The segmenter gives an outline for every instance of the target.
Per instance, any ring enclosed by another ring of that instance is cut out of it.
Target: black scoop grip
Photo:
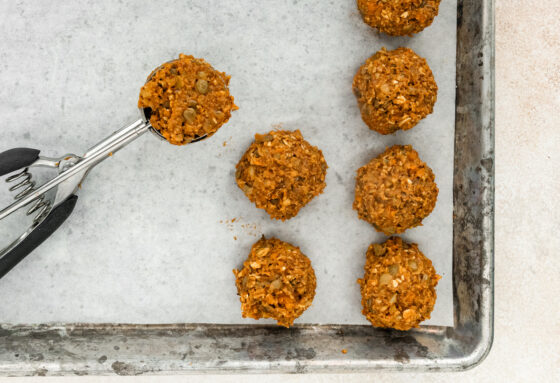
[[[6,254],[0,258],[0,278],[4,277],[12,269],[28,255],[40,245],[52,234],[58,229],[71,214],[76,204],[78,198],[76,195],[72,195],[65,201],[50,212],[46,219],[42,222],[20,243]]]
[[[40,151],[35,149],[25,148],[15,148],[10,150],[0,153],[0,176],[2,176],[18,170],[29,166],[35,162],[38,159]]]

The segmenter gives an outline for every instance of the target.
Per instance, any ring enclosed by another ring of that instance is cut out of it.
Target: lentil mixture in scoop
[[[141,90],[138,104],[139,108],[151,108],[150,124],[158,131],[171,143],[177,145],[187,144],[197,138],[204,136],[211,136],[224,124],[229,120],[232,111],[238,109],[234,103],[234,99],[230,94],[228,87],[230,76],[216,70],[204,60],[181,54],[178,59],[163,65],[150,75],[149,79]]]
[[[357,174],[353,207],[358,213],[359,218],[371,223],[376,230],[388,235],[401,233],[408,229],[422,224],[422,220],[430,214],[435,207],[439,190],[435,182],[435,177],[433,172],[419,157],[417,152],[410,145],[404,146],[394,145],[359,169]]]
[[[412,35],[421,31],[430,25],[438,14],[440,0],[357,0],[358,9],[362,15],[364,22],[374,28],[389,35],[396,36]]]
[[[272,131],[264,135],[257,134],[254,141],[236,166],[236,182],[250,200],[256,204],[257,208],[262,208],[274,219],[286,220],[296,216],[300,209],[321,193],[326,185],[325,181],[326,171],[328,167],[321,151],[307,142],[303,137],[300,131]]]
[[[289,327],[311,304],[315,295],[316,279],[310,260],[301,252],[299,248],[275,238],[267,239],[263,238],[253,245],[250,253],[241,270],[233,270],[236,277],[236,284],[241,303],[242,316],[255,319],[266,318],[274,318],[280,326]]]
[[[410,49],[402,47],[388,52],[384,47],[368,59],[359,69],[353,80],[353,91],[357,99],[363,120],[369,128],[383,134],[391,134],[400,129],[405,130],[411,129],[421,120],[433,112],[433,108],[436,101],[438,88],[430,68],[425,60]]]
[[[441,276],[437,275],[431,261],[422,254],[415,243],[410,244],[397,237],[392,237],[382,244],[373,244],[367,249],[364,279],[357,279],[361,289],[363,314],[373,326],[391,328],[404,331],[414,327],[418,327],[421,322],[430,318],[437,297],[435,289]]]

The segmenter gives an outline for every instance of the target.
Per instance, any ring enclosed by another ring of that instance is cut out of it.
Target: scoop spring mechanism
[[[18,173],[6,178],[5,183],[15,184],[9,188],[9,192],[19,192],[13,197],[17,202],[36,190],[36,183],[33,181],[31,173],[29,173],[28,168],[26,168]],[[29,216],[37,212],[39,213],[34,217],[33,224],[38,224],[47,216],[50,211],[52,206],[52,201],[45,199],[44,193],[30,202],[31,206],[25,214]]]

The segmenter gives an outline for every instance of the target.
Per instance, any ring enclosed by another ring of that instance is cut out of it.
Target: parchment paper
[[[416,243],[443,277],[438,286],[438,299],[431,319],[424,324],[452,326],[452,188],[455,85],[456,0],[444,0],[434,24],[416,37],[393,38],[378,34],[362,22],[353,0],[333,1],[164,1],[160,2],[112,1],[52,3],[35,1],[16,2],[3,0],[0,4],[3,21],[0,25],[0,114],[4,120],[0,132],[0,150],[18,146],[35,147],[52,156],[72,152],[80,154],[106,135],[137,118],[136,104],[139,90],[149,71],[182,52],[205,58],[215,67],[232,75],[231,91],[241,109],[212,139],[185,147],[176,147],[146,135],[97,167],[83,185],[74,214],[59,231],[0,282],[0,323],[90,322],[172,323],[177,322],[248,323],[274,323],[242,319],[232,271],[241,264],[260,235],[274,236],[297,245],[312,260],[318,283],[315,301],[295,323],[367,324],[361,312],[359,287],[355,280],[362,276],[367,245],[385,239],[352,210],[355,171],[391,144],[412,144],[435,173],[440,192],[437,206],[421,227],[406,231],[403,238]],[[256,209],[236,186],[233,168],[256,134],[276,128],[300,129],[307,140],[322,149],[329,166],[325,193],[312,201],[297,217],[284,223],[270,220],[264,211]],[[385,137],[369,130],[362,121],[351,88],[352,77],[364,60],[383,46],[392,49],[404,44],[428,60],[440,89],[434,113],[412,130]]]

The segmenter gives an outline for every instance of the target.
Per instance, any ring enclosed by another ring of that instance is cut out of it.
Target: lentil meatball
[[[216,70],[204,60],[181,54],[177,60],[164,64],[153,72],[141,90],[138,104],[139,108],[151,108],[150,122],[153,128],[160,132],[170,143],[177,145],[187,144],[197,138],[213,135],[219,128],[229,120],[232,111],[237,109],[228,87],[230,76]]]
[[[272,131],[264,135],[257,134],[254,141],[242,157],[236,167],[236,180],[239,187],[256,206],[263,209],[274,219],[286,220],[296,216],[300,209],[321,193],[326,185],[325,181],[327,166],[326,162],[321,151],[307,142],[303,137],[300,131]]]
[[[440,0],[357,0],[358,8],[365,23],[376,29],[389,35],[396,36],[412,35],[421,31],[432,23],[438,12]]]
[[[435,287],[441,277],[437,275],[431,261],[423,255],[418,248],[417,244],[409,244],[396,237],[392,237],[382,244],[373,244],[367,249],[364,279],[357,279],[361,289],[363,314],[375,327],[381,327],[392,328],[403,331],[418,326],[420,322],[430,318],[436,299]]]
[[[357,211],[360,218],[372,224],[376,230],[388,235],[401,233],[410,228],[421,225],[423,219],[431,213],[435,206],[438,194],[438,190],[433,172],[419,157],[417,152],[410,145],[404,146],[396,145],[386,149],[384,153],[373,159],[358,170],[357,174],[353,207]]]
[[[411,129],[421,120],[433,112],[433,108],[436,101],[438,88],[430,68],[425,60],[410,49],[402,47],[388,52],[384,47],[368,59],[359,69],[353,80],[353,90],[360,108],[363,121],[367,124],[369,128],[383,134],[390,134],[400,129],[405,130]]]
[[[234,270],[238,294],[240,298],[243,318],[249,317],[254,319],[267,318],[274,318],[280,326],[289,327],[311,304],[315,295],[316,279],[310,260],[301,252],[299,248],[275,238],[267,239],[263,238],[253,245],[250,253],[241,270]]]

